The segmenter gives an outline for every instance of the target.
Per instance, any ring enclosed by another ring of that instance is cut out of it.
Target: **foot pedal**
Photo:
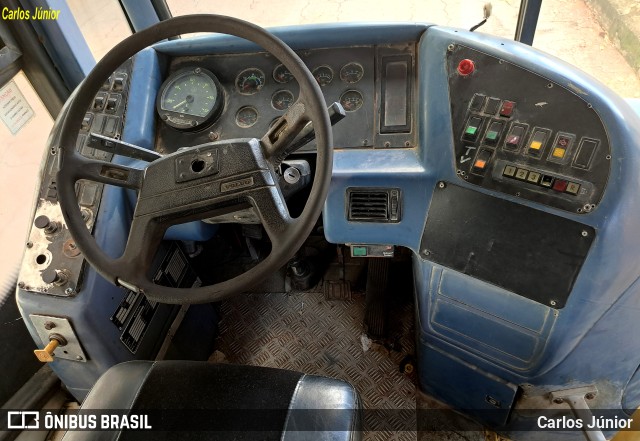
[[[324,290],[325,300],[351,300],[351,288],[349,282],[343,280],[333,281],[324,281]]]
[[[365,330],[370,337],[377,338],[381,338],[385,336],[386,326],[386,317],[385,292],[387,288],[389,276],[389,260],[385,258],[369,258],[368,265],[366,289],[365,314],[364,321]]]

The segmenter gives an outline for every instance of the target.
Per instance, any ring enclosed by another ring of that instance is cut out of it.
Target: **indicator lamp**
[[[475,65],[473,61],[469,59],[464,59],[459,62],[457,69],[458,73],[463,76],[467,76],[473,73],[475,69]]]

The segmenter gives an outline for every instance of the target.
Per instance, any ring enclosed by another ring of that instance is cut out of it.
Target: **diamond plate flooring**
[[[356,293],[347,301],[325,301],[321,285],[312,292],[296,293],[245,294],[222,303],[221,331],[217,347],[230,363],[256,365],[289,369],[311,374],[328,376],[351,382],[360,393],[364,409],[365,427],[372,429],[364,433],[363,440],[416,440],[418,434],[409,428],[415,428],[416,389],[412,377],[400,372],[399,366],[406,355],[414,353],[413,310],[411,304],[402,305],[392,311],[394,319],[390,323],[390,336],[385,345],[372,342],[363,336],[364,295]]]

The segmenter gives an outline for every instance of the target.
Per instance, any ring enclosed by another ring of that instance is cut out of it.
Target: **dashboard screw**
[[[584,229],[581,233],[583,237],[587,237],[588,236],[588,232],[585,230]]]
[[[219,138],[219,134],[216,132],[210,132],[209,135],[208,134],[210,140],[214,141],[218,139]]]
[[[428,256],[430,255],[430,251],[426,249],[422,251],[423,255]]]
[[[389,146],[390,148],[391,143],[387,141],[387,142],[384,143],[384,146],[388,148]]]
[[[23,282],[19,282],[18,285],[19,288],[24,289],[25,287],[25,283]]]
[[[595,394],[593,393],[588,393],[585,395],[585,399],[590,400],[594,399],[595,398]]]
[[[77,357],[76,355],[76,360],[78,361],[82,361],[83,359],[83,357],[79,355]]]
[[[447,186],[446,185],[445,183],[441,181],[441,182],[438,183],[438,187],[441,189],[443,189]]]
[[[554,398],[554,403],[557,404],[561,404],[565,401],[561,398],[556,398],[555,400]]]
[[[550,303],[551,306],[556,306],[557,304],[558,303],[554,300],[551,300]]]
[[[44,323],[44,327],[46,330],[50,330],[56,327],[55,323],[51,322],[52,321],[48,321]]]
[[[33,246],[33,242],[30,241],[26,243],[27,248],[32,248]]]
[[[455,48],[455,44],[449,44],[447,48],[447,49],[449,52],[453,52]]]
[[[411,145],[412,144],[408,141],[407,141],[404,143],[405,147],[410,147]]]
[[[65,289],[65,294],[69,296],[76,294],[76,292],[71,288],[69,287]]]

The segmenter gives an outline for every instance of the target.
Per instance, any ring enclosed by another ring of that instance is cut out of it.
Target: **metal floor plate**
[[[364,295],[355,293],[349,301],[325,301],[322,286],[318,286],[311,292],[286,294],[278,293],[241,295],[222,303],[222,317],[217,347],[230,363],[282,368],[342,379],[354,385],[359,392],[364,406],[366,425],[371,430],[364,433],[363,440],[416,440],[417,432],[408,429],[407,419],[415,418],[416,400],[416,388],[411,378],[399,371],[399,364],[406,355],[414,353],[413,309],[411,304],[404,305],[395,314],[397,326],[391,332],[395,344],[393,351],[369,341],[363,335]],[[388,417],[399,420],[394,424]]]

